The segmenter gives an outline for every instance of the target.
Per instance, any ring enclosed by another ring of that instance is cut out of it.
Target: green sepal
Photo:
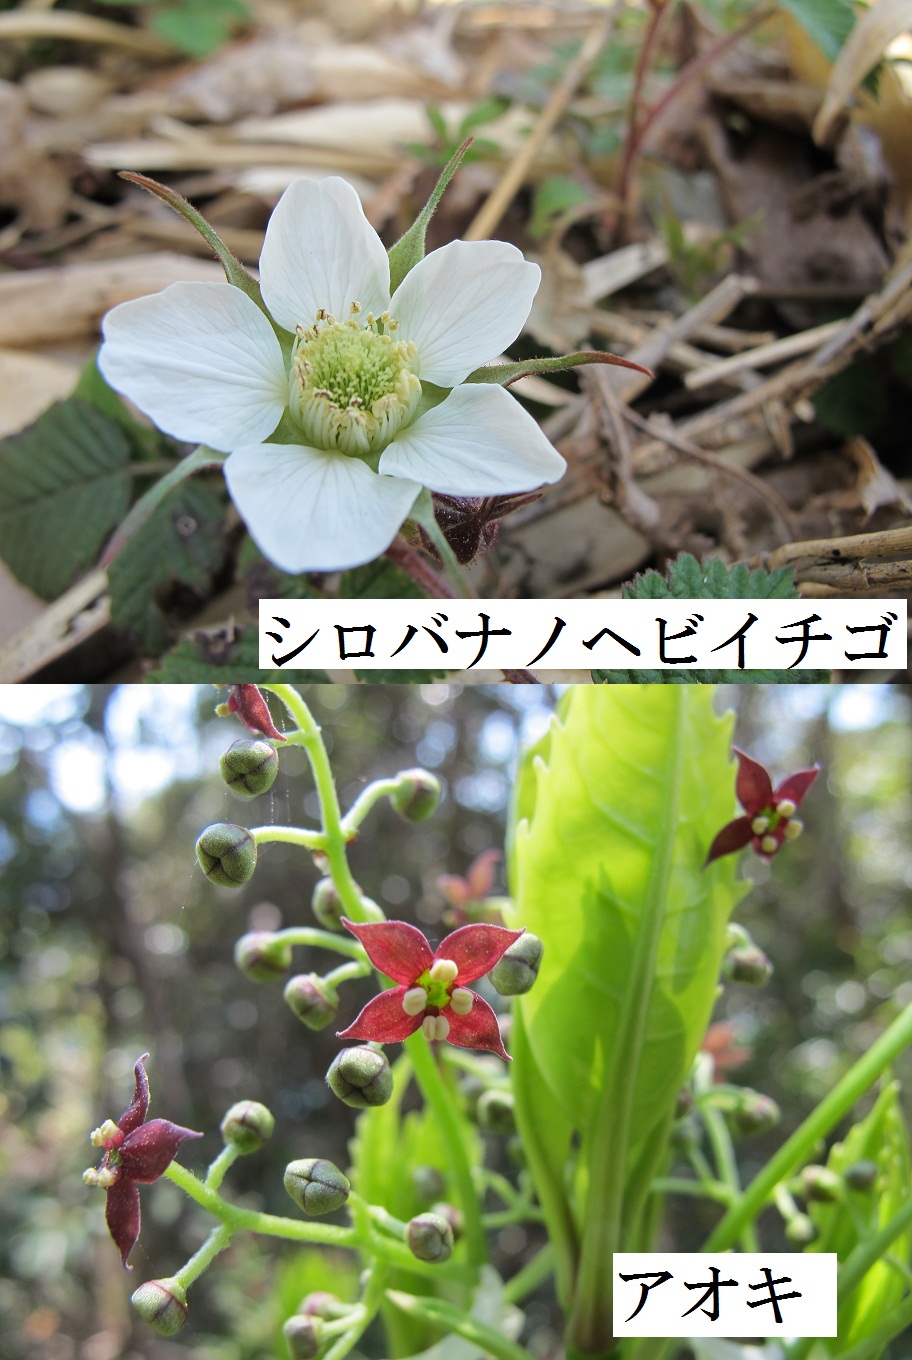
[[[436,519],[431,492],[426,488],[422,488],[411,508],[408,518],[418,525],[429,538],[447,570],[453,579],[465,594],[465,583],[460,565]]]
[[[389,250],[390,276],[390,293],[394,293],[411,269],[425,257],[425,240],[427,228],[444,192],[462,161],[473,139],[469,136],[456,151],[445,166],[426,204],[413,224]]]
[[[608,364],[632,369],[652,377],[652,371],[642,365],[607,352],[585,351],[562,356],[542,357],[506,364],[495,364],[481,367],[475,370],[464,379],[464,383],[494,383],[507,386],[523,377],[566,370],[578,366],[593,364]]]
[[[119,176],[142,187],[160,199],[186,219],[195,229],[214,252],[222,264],[228,282],[242,290],[268,317],[268,313],[262,298],[258,282],[247,271],[236,256],[231,252],[205,218],[178,192],[146,176],[134,172],[122,171]]]
[[[176,486],[195,473],[219,468],[228,455],[200,446],[178,464],[150,488],[133,506],[107,545],[99,563],[103,567],[108,567],[124,546],[145,523],[167,494]]]

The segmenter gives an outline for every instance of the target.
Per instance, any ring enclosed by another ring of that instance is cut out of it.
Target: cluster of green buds
[[[723,960],[722,973],[728,980],[754,986],[761,986],[768,982],[773,972],[773,967],[768,957],[755,943],[745,928],[735,923],[731,923],[728,928],[726,938],[727,951]]]

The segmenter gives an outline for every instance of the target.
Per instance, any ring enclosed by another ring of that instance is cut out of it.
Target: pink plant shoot
[[[745,812],[724,826],[716,836],[707,855],[706,864],[722,856],[739,851],[749,844],[760,857],[769,860],[776,854],[785,840],[797,839],[803,829],[803,824],[795,818],[795,813],[819,772],[819,765],[800,770],[786,778],[774,790],[768,770],[741,750],[734,748],[739,764],[736,786],[736,795]]]
[[[458,1047],[488,1050],[508,1061],[494,1010],[467,986],[489,972],[523,932],[489,924],[464,925],[447,936],[434,953],[422,932],[405,922],[385,922],[360,925],[343,918],[342,923],[362,944],[373,966],[398,985],[368,1002],[351,1026],[337,1036],[389,1044],[403,1041],[420,1028],[429,1040],[444,1040]]]
[[[229,713],[236,713],[249,730],[269,738],[285,741],[286,737],[275,728],[266,702],[256,684],[236,684],[231,687],[231,692],[224,708]]]
[[[153,1182],[162,1176],[183,1142],[204,1135],[162,1119],[145,1122],[149,1101],[149,1085],[144,1065],[149,1055],[145,1054],[134,1064],[135,1088],[131,1104],[116,1123],[109,1119],[91,1133],[92,1146],[104,1149],[104,1154],[97,1168],[87,1170],[83,1177],[86,1184],[106,1189],[106,1221],[111,1235],[120,1252],[124,1266],[128,1269],[127,1259],[140,1234],[140,1203],[138,1185]]]

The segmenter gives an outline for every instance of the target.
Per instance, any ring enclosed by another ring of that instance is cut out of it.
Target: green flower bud
[[[811,1219],[806,1214],[797,1214],[788,1221],[785,1226],[785,1235],[788,1241],[797,1245],[805,1245],[813,1241],[817,1235],[817,1231]]]
[[[320,878],[314,888],[311,904],[315,916],[324,929],[342,932],[341,917],[347,914],[331,877]]]
[[[455,1242],[459,1239],[464,1229],[464,1214],[460,1209],[446,1202],[437,1201],[431,1207],[430,1213],[439,1217],[449,1224]]]
[[[232,791],[243,798],[252,798],[268,791],[274,783],[279,769],[279,759],[277,751],[267,742],[260,739],[241,738],[234,741],[220,759],[220,771],[225,782]]]
[[[285,1189],[294,1201],[305,1213],[314,1216],[330,1213],[342,1207],[347,1201],[351,1189],[349,1179],[331,1162],[324,1159],[305,1159],[292,1162],[285,1168],[284,1179]]]
[[[234,953],[235,962],[241,971],[252,980],[258,982],[273,982],[282,977],[290,969],[292,958],[291,944],[269,931],[254,931],[241,936],[236,943]]]
[[[357,1046],[342,1050],[336,1057],[328,1070],[326,1080],[332,1091],[347,1104],[354,1108],[365,1108],[382,1105],[388,1102],[393,1092],[393,1080],[389,1062],[384,1054],[368,1046]]]
[[[723,961],[723,973],[729,980],[753,986],[761,986],[768,982],[773,972],[773,967],[767,956],[756,945],[732,949]]]
[[[843,1188],[843,1181],[839,1175],[827,1167],[816,1165],[809,1165],[803,1169],[800,1177],[802,1193],[807,1200],[812,1202],[831,1203],[841,1199]]]
[[[479,1099],[476,1112],[477,1121],[480,1127],[487,1132],[499,1134],[513,1134],[516,1129],[513,1095],[508,1091],[496,1088],[485,1091]]]
[[[537,977],[543,953],[543,942],[535,935],[527,932],[510,946],[489,974],[490,979],[497,992],[504,996],[525,994],[531,989]]]
[[[243,1100],[231,1106],[222,1120],[220,1127],[224,1142],[234,1146],[243,1154],[249,1154],[263,1146],[273,1133],[275,1122],[274,1117],[267,1107],[260,1103],[250,1100]]]
[[[780,1122],[781,1112],[776,1102],[766,1095],[746,1090],[734,1112],[734,1125],[736,1132],[744,1135],[757,1134],[769,1131]]]
[[[848,1167],[844,1173],[845,1182],[851,1190],[858,1192],[867,1192],[873,1188],[877,1179],[878,1169],[875,1162],[868,1160],[862,1160]]]
[[[233,824],[214,824],[204,829],[196,843],[196,856],[205,874],[210,881],[221,886],[239,887],[252,877],[257,861],[257,847],[254,838],[246,828]]]
[[[446,1190],[446,1182],[444,1176],[436,1167],[422,1165],[414,1168],[411,1173],[412,1187],[416,1196],[424,1203],[429,1205],[444,1194]]]
[[[172,1336],[179,1332],[187,1320],[188,1314],[186,1292],[175,1277],[145,1282],[131,1296],[132,1305],[144,1320],[160,1335]]]
[[[338,1008],[338,995],[318,974],[297,975],[288,980],[284,990],[284,998],[295,1015],[309,1028],[315,1031],[323,1030],[335,1019]]]
[[[390,796],[390,803],[404,820],[416,823],[425,821],[434,813],[440,801],[442,794],[441,782],[433,775],[421,769],[412,769],[400,773],[397,786]]]
[[[436,1214],[428,1212],[419,1215],[411,1219],[408,1224],[407,1239],[410,1250],[420,1260],[433,1263],[442,1263],[450,1257],[454,1245],[452,1229],[446,1219]]]
[[[289,1318],[283,1326],[283,1333],[291,1360],[312,1360],[320,1354],[323,1325],[320,1319],[296,1314]]]

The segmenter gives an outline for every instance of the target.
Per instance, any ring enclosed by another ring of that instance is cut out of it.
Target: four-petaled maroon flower
[[[286,741],[286,737],[275,728],[266,702],[256,684],[236,684],[230,687],[231,692],[224,708],[230,713],[236,713],[249,730],[260,733],[266,737]]]
[[[158,1118],[144,1123],[149,1103],[149,1086],[144,1064],[149,1055],[145,1053],[134,1065],[135,1087],[132,1102],[117,1123],[107,1120],[90,1135],[93,1146],[105,1149],[99,1167],[86,1170],[83,1178],[86,1183],[107,1190],[106,1219],[110,1233],[121,1254],[124,1266],[128,1269],[127,1258],[140,1233],[140,1200],[137,1185],[152,1182],[162,1176],[185,1140],[202,1137],[202,1134]]]
[[[342,917],[342,923],[358,938],[376,969],[399,985],[370,1000],[350,1027],[336,1037],[362,1039],[383,1043],[401,1042],[420,1028],[429,1040],[445,1040],[457,1046],[491,1051],[509,1062],[492,1007],[466,986],[490,971],[506,951],[524,932],[489,924],[466,925],[448,935],[434,953],[420,930],[404,922],[356,924]]]
[[[818,765],[801,770],[786,778],[774,790],[768,771],[758,762],[737,748],[732,748],[740,763],[736,783],[736,795],[746,814],[728,823],[715,837],[706,859],[705,865],[721,856],[738,851],[749,844],[760,857],[769,860],[779,849],[785,840],[798,838],[804,825],[793,816],[820,770]]]
[[[501,857],[500,851],[492,848],[482,851],[470,865],[465,876],[446,874],[438,876],[436,885],[451,907],[444,917],[448,924],[464,924],[468,919],[470,908],[475,916],[482,916],[484,911],[483,904],[490,894],[493,886],[496,866]]]

